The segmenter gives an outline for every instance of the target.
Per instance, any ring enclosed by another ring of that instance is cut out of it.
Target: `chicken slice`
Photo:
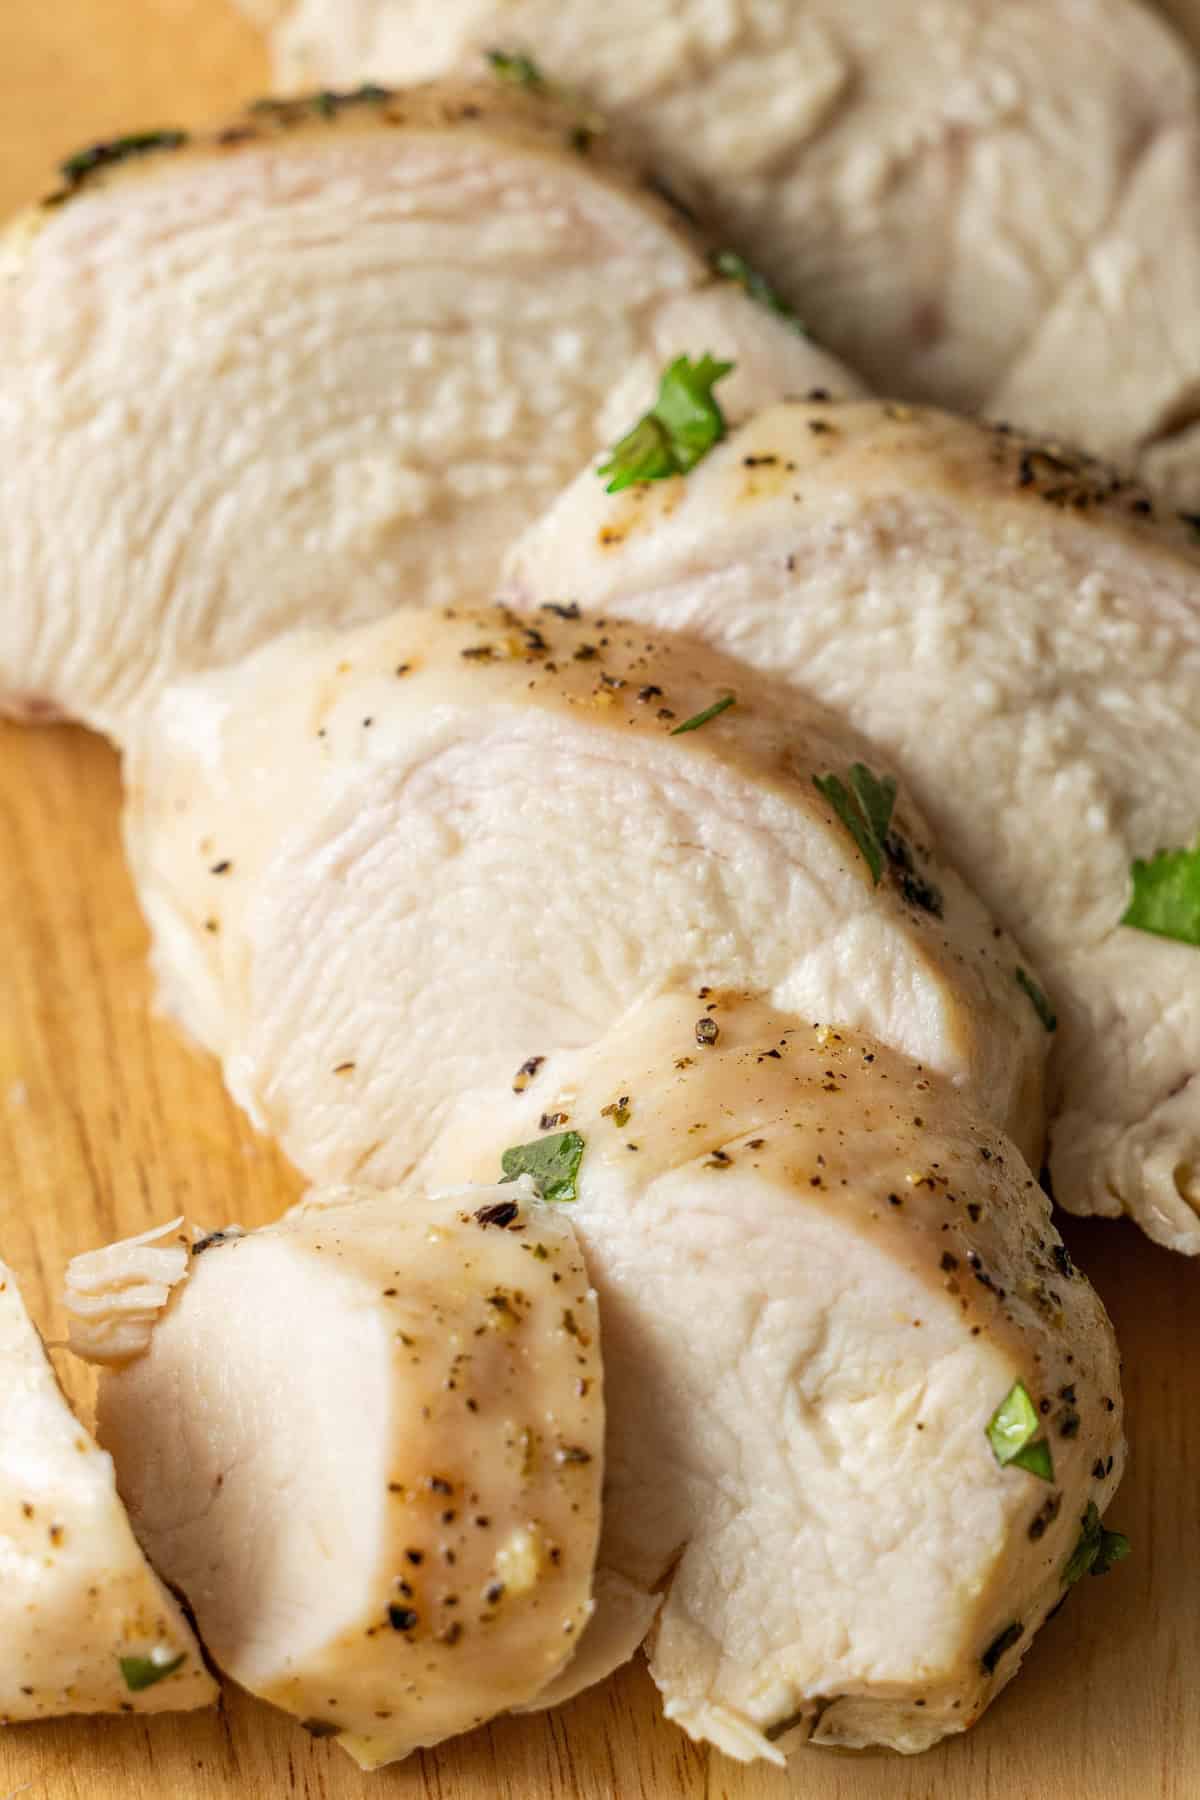
[[[1145,150],[1116,210],[990,397],[990,412],[1084,444],[1095,454],[1121,459],[1134,456],[1145,479],[1180,506],[1200,508],[1200,336],[1195,323],[1200,306],[1200,231],[1186,228],[1200,213],[1200,116],[1199,112],[1173,130],[1160,133]]]
[[[535,1140],[548,1113],[578,1139],[571,1214],[601,1299],[608,1426],[601,1573],[647,1595],[667,1587],[649,1653],[668,1717],[734,1756],[782,1761],[776,1739],[793,1730],[820,1743],[918,1750],[970,1725],[1014,1672],[1044,1617],[1062,1599],[1085,1522],[1106,1507],[1124,1463],[1117,1349],[1101,1303],[1059,1242],[1045,1197],[1014,1147],[943,1082],[855,1034],[787,1022],[725,990],[658,999],[590,1051],[548,1060],[523,1095],[481,1110],[474,1132],[454,1131],[440,1148],[452,1173],[494,1178],[503,1145]],[[1036,1469],[998,1462],[987,1428],[1021,1383]],[[720,1021],[717,1043],[696,1045],[696,1015]]]
[[[548,608],[524,620],[506,611],[405,614],[357,632],[291,638],[240,667],[171,688],[130,745],[126,842],[154,943],[160,989],[175,1018],[220,1056],[232,1092],[313,1180],[400,1181],[453,1117],[470,1123],[480,1093],[508,1090],[529,1058],[595,1043],[638,1000],[666,984],[733,983],[770,997],[780,1009],[869,1031],[973,1092],[980,1108],[1038,1154],[1045,1035],[1013,975],[1021,956],[936,853],[923,819],[901,792],[875,869],[814,779],[872,765],[873,751],[821,710],[704,648]]]
[[[289,0],[275,31],[276,69],[282,82],[424,78],[476,67],[494,46],[533,55],[539,68],[608,108],[673,181],[792,300],[809,326],[883,392],[1006,417],[1077,440],[1095,453],[1137,455],[1165,416],[1195,405],[1200,386],[1200,336],[1193,327],[1200,234],[1195,201],[1198,73],[1181,43],[1146,9],[1123,0],[892,0],[848,8],[842,0],[667,1],[648,12],[641,0],[600,7],[543,0]],[[1200,450],[1176,479],[1200,507]],[[1187,145],[1188,171],[1170,169]]]
[[[871,738],[918,800],[953,862],[1036,961],[1058,1017],[1051,1165],[1056,1196],[1073,1212],[1133,1215],[1153,1238],[1180,1251],[1200,1252],[1200,959],[1194,947],[1123,926],[1134,860],[1195,844],[1200,828],[1195,772],[1200,760],[1200,549],[1193,524],[1173,518],[1138,488],[1064,452],[937,414],[869,403],[836,407],[797,405],[769,410],[719,448],[686,479],[609,497],[589,471],[514,551],[509,582],[524,603],[566,596],[646,628],[690,631],[821,701]]]
[[[153,1329],[146,1352],[102,1378],[98,1421],[143,1544],[191,1603],[208,1648],[225,1674],[339,1742],[364,1768],[375,1768],[536,1697],[569,1662],[591,1611],[591,1583],[599,1529],[604,1409],[596,1303],[567,1213],[541,1204],[527,1182],[437,1195],[337,1190],[315,1194],[272,1227],[208,1244]]]
[[[679,353],[730,355],[739,365],[721,391],[733,412],[817,385],[854,388],[838,365],[709,268],[702,244],[646,179],[598,140],[580,153],[576,113],[547,98],[484,85],[389,94],[377,89],[256,108],[218,132],[128,139],[73,159],[63,186],[0,245],[0,335],[7,357],[0,397],[0,585],[7,596],[0,628],[0,698],[11,712],[76,715],[120,737],[123,721],[170,674],[231,661],[293,624],[353,623],[407,605],[489,596],[502,550],[579,464],[652,399],[662,365]],[[611,415],[605,404],[619,376],[626,383]]]
[[[74,1713],[159,1712],[211,1705],[218,1693],[182,1611],[141,1553],[116,1489],[112,1462],[80,1425],[64,1396],[10,1269],[0,1263],[0,1610],[0,1724]]]

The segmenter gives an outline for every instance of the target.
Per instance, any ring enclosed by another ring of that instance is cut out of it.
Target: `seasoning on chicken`
[[[1126,924],[1136,863],[1195,847],[1200,831],[1196,770],[1200,763],[1200,547],[1194,521],[1176,517],[1138,486],[1064,450],[934,413],[867,403],[770,409],[718,447],[685,481],[608,497],[593,473],[584,474],[514,552],[509,584],[531,605],[565,591],[632,630],[686,630],[819,701],[867,734],[927,815],[951,860],[1031,956],[1008,967],[1053,1042],[1051,1167],[1056,1198],[1073,1212],[1132,1215],[1156,1241],[1195,1254],[1200,1245],[1200,950]]]
[[[489,597],[502,549],[568,477],[651,399],[662,364],[685,351],[737,361],[721,397],[736,413],[815,385],[855,388],[837,364],[710,270],[701,241],[641,172],[600,141],[581,155],[572,108],[488,83],[390,93],[375,87],[293,103],[264,102],[216,132],[151,132],[95,146],[67,162],[59,187],[0,242],[0,337],[7,353],[0,395],[0,588],[0,702],[24,716],[75,715],[120,737],[125,719],[170,674],[232,661],[293,624],[362,622],[396,607]]]
[[[364,1768],[374,1768],[537,1697],[568,1663],[588,1619],[600,1512],[604,1407],[596,1302],[566,1211],[541,1204],[527,1181],[437,1195],[341,1190],[315,1194],[271,1228],[227,1238],[192,1256],[191,1271],[154,1328],[145,1353],[102,1378],[98,1421],[142,1540],[165,1575],[186,1595],[214,1661],[241,1685],[337,1740]]]
[[[196,1708],[213,1703],[218,1693],[179,1607],[145,1559],[117,1493],[112,1463],[73,1415],[26,1309],[11,1270],[0,1263],[0,1569],[0,1724],[74,1713],[145,1713]]]
[[[171,688],[129,749],[127,839],[166,1004],[193,1036],[220,1055],[231,1090],[313,1180],[403,1180],[451,1118],[471,1122],[480,1095],[522,1085],[536,1098],[540,1057],[597,1043],[638,1000],[668,983],[735,985],[766,995],[782,1010],[867,1031],[959,1084],[1034,1157],[1040,1153],[1045,1032],[1012,976],[1021,955],[938,855],[923,819],[878,753],[818,707],[707,650],[552,602],[535,613],[408,613],[354,633],[294,637],[235,669]],[[692,1051],[712,1042],[718,1027],[699,1006]],[[638,488],[622,497],[635,514],[652,490]]]
[[[731,990],[665,996],[621,1020],[601,1046],[548,1061],[527,1094],[503,1097],[438,1147],[453,1175],[492,1176],[506,1141],[537,1136],[540,1110],[567,1115],[582,1144],[570,1213],[598,1290],[603,1325],[608,1432],[601,1570],[648,1596],[667,1589],[648,1650],[667,1716],[736,1757],[781,1759],[776,1740],[793,1729],[823,1744],[883,1744],[913,1752],[971,1724],[1016,1671],[1038,1627],[1085,1565],[1075,1556],[1086,1521],[1098,1520],[1120,1478],[1124,1454],[1117,1350],[1105,1312],[1053,1229],[1049,1203],[1015,1148],[941,1080],[858,1034],[782,1019]],[[698,1009],[720,1023],[717,1044],[698,1051],[692,1029]]]
[[[854,8],[839,0],[755,0],[715,7],[706,0],[626,0],[601,8],[574,0],[444,0],[434,9],[409,0],[282,0],[274,39],[277,75],[283,83],[425,78],[478,67],[499,48],[498,76],[553,92],[557,83],[603,107],[744,257],[759,293],[765,276],[808,326],[883,393],[987,412],[1140,463],[1146,476],[1170,481],[1181,502],[1200,507],[1200,332],[1200,87],[1193,58],[1149,9],[1121,0],[879,0]]]

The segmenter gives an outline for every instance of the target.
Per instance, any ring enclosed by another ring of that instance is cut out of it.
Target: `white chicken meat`
[[[432,1195],[336,1190],[314,1194],[277,1224],[254,1233],[217,1234],[194,1245],[189,1273],[151,1329],[146,1349],[103,1376],[98,1421],[143,1544],[191,1604],[210,1653],[226,1675],[340,1743],[365,1769],[377,1767],[538,1697],[570,1662],[590,1617],[603,1465],[604,1400],[596,1303],[566,1210],[543,1205],[527,1182]],[[638,1631],[608,1649],[597,1673],[631,1653]]]
[[[873,749],[822,710],[705,648],[552,607],[522,619],[505,610],[410,613],[356,632],[292,637],[237,668],[171,687],[130,744],[126,839],[168,1010],[221,1059],[232,1092],[314,1180],[402,1180],[452,1118],[470,1123],[480,1095],[520,1085],[530,1060],[595,1043],[647,995],[670,985],[735,984],[809,1020],[834,1021],[874,1034],[963,1088],[1034,1157],[1040,1152],[1045,1034],[1015,976],[1022,955],[939,857],[922,818]],[[830,797],[829,775],[845,795],[857,779],[883,809],[865,849]]]
[[[668,0],[650,10],[639,0],[599,8],[563,0],[287,0],[275,8],[275,71],[283,83],[425,78],[478,67],[489,50],[510,52],[505,71],[528,79],[527,63],[599,104],[750,261],[775,281],[806,322],[883,393],[987,412],[1133,460],[1172,485],[1181,503],[1200,506],[1197,394],[1200,390],[1200,334],[1193,328],[1200,282],[1200,92],[1194,60],[1165,25],[1130,0],[880,0],[856,9],[835,0]]]
[[[292,625],[350,623],[412,605],[488,597],[503,549],[582,462],[652,398],[661,366],[680,353],[727,355],[739,365],[722,392],[733,412],[817,385],[855,391],[840,367],[708,266],[701,241],[644,176],[599,139],[579,149],[577,113],[547,97],[481,84],[388,94],[377,89],[257,108],[208,134],[150,134],[99,146],[66,164],[63,185],[0,240],[0,337],[7,355],[0,390],[0,588],[0,705],[23,716],[74,715],[120,738],[124,722],[171,674],[232,661]]]
[[[1074,1581],[1080,1539],[1093,1539],[1124,1462],[1117,1349],[1106,1313],[1053,1230],[1048,1201],[1015,1148],[946,1084],[869,1040],[824,1026],[789,1023],[730,989],[664,996],[623,1020],[602,1046],[547,1061],[523,1095],[482,1108],[473,1129],[449,1132],[437,1151],[454,1175],[494,1176],[504,1144],[537,1136],[548,1115],[575,1140],[573,1219],[601,1300],[608,1424],[601,1571],[664,1601],[648,1643],[667,1717],[734,1756],[782,1761],[779,1740],[918,1750],[970,1725],[1016,1670],[1041,1621]],[[998,1461],[988,1426],[1020,1383],[1033,1468]],[[716,1041],[697,1045],[696,1017],[717,1024]]]
[[[783,676],[869,736],[915,795],[956,867],[1033,957],[1058,1025],[1054,1035],[1051,1161],[1055,1195],[1072,1212],[1132,1215],[1156,1241],[1195,1254],[1200,1247],[1200,950],[1122,923],[1133,896],[1133,865],[1163,851],[1190,851],[1200,833],[1195,773],[1200,761],[1200,548],[1194,521],[1177,518],[1137,486],[1062,450],[935,413],[863,402],[773,408],[735,434],[686,479],[609,495],[589,470],[513,551],[508,584],[523,604],[568,599],[647,629],[693,632],[773,678]]]
[[[0,1267],[0,1724],[78,1713],[152,1713],[209,1706],[218,1693],[179,1605],[145,1559],[117,1493],[112,1461],[78,1421],[68,1404],[8,1266]]]

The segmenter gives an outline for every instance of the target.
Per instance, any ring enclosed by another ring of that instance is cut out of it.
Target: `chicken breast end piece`
[[[436,1195],[346,1189],[315,1193],[275,1226],[212,1244],[193,1264],[140,1356],[102,1378],[98,1422],[142,1539],[168,1578],[186,1594],[214,1660],[233,1679],[341,1744],[365,1769],[380,1766],[536,1697],[568,1663],[590,1616],[603,1458],[604,1405],[596,1301],[566,1213],[541,1204],[527,1182]]]
[[[112,1462],[77,1421],[61,1389],[10,1269],[0,1263],[0,1594],[0,1722],[9,1723],[76,1713],[158,1712],[212,1705],[218,1692],[181,1610],[143,1555],[117,1493]]]

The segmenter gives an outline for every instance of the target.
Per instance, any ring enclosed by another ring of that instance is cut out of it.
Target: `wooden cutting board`
[[[72,1720],[0,1731],[0,1800],[126,1800],[134,1794],[185,1800],[284,1795],[336,1800],[369,1794],[443,1800],[835,1800],[1198,1800],[1200,1775],[1200,1267],[1153,1249],[1126,1225],[1071,1227],[1069,1243],[1111,1307],[1125,1355],[1133,1462],[1112,1517],[1132,1535],[1134,1557],[1104,1581],[1085,1581],[1039,1639],[1020,1678],[973,1733],[918,1759],[804,1751],[786,1772],[740,1766],[697,1747],[657,1717],[655,1690],[640,1665],[550,1717],[503,1721],[376,1777],[363,1777],[339,1751],[233,1691],[219,1712],[169,1719]],[[298,1193],[297,1180],[226,1099],[214,1065],[190,1051],[151,1015],[145,936],[119,854],[117,761],[101,743],[78,731],[0,729],[0,1254],[13,1264],[44,1330],[61,1334],[60,1277],[70,1254],[183,1212],[205,1224],[266,1222]],[[253,31],[221,0],[0,0],[0,212],[36,194],[51,161],[91,138],[130,127],[194,122],[265,87],[265,56]],[[87,1380],[64,1368],[73,1392],[86,1394]]]

